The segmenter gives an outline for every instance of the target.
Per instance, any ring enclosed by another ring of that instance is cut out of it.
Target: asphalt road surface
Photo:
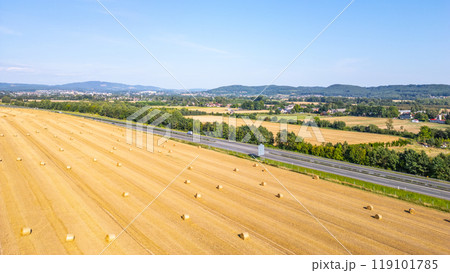
[[[450,200],[450,183],[443,181],[407,174],[364,166],[345,162],[308,155],[277,149],[266,148],[264,158],[299,166],[356,179],[393,188],[401,189],[426,195],[440,198]],[[187,133],[156,127],[151,127],[155,135],[160,135],[167,136],[171,138],[194,142],[231,151],[252,155],[257,154],[257,145],[238,142],[231,142],[224,139],[195,135],[188,135]],[[127,123],[118,121],[113,121],[105,119],[72,114],[78,116],[125,127]],[[146,130],[146,127],[133,127],[139,130]]]

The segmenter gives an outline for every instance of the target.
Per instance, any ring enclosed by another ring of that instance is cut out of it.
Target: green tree
[[[387,130],[388,130],[390,131],[394,129],[393,123],[393,119],[392,118],[388,118],[387,122],[386,120],[386,124]]]
[[[11,97],[7,96],[3,96],[2,98],[2,102],[5,103],[11,103]]]
[[[431,169],[431,176],[444,180],[450,180],[450,155],[445,155],[441,153],[432,160]]]
[[[338,160],[344,160],[343,154],[343,150],[341,145],[339,144],[334,150],[333,155],[333,159]]]
[[[419,137],[419,138],[423,140],[430,139],[432,136],[431,129],[427,126],[423,126],[420,128]]]
[[[413,116],[420,121],[428,121],[429,119],[428,115],[424,113],[417,113]]]

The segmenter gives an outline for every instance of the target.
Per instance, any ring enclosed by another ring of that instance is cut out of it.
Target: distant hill
[[[97,81],[89,81],[83,82],[71,83],[59,85],[49,85],[31,84],[9,83],[0,83],[0,90],[5,91],[24,91],[47,90],[72,90],[83,91],[90,92],[88,91],[105,92],[118,92],[149,91],[147,90],[156,91],[171,91],[171,90],[153,86],[133,85],[129,85],[120,83],[116,83]]]
[[[150,90],[155,91],[161,91],[165,89],[153,86],[133,85],[129,85],[120,83],[116,83],[97,81],[88,81],[86,82],[69,83],[55,86],[59,89],[65,89],[85,91],[111,92],[120,91],[146,91]]]
[[[33,91],[48,88],[46,87],[50,87],[47,85],[31,84],[11,83],[0,83],[0,91]]]
[[[437,84],[417,85],[392,85],[373,87],[365,87],[350,85],[336,84],[326,87],[304,87],[280,86],[272,85],[267,87],[263,94],[267,96],[282,95],[307,96],[308,95],[333,96],[356,97],[380,98],[397,99],[411,99],[428,97],[433,96],[450,96],[450,85]],[[254,96],[259,94],[264,90],[265,86],[252,86],[232,85],[230,86],[225,86],[209,90],[201,93],[201,94],[217,96]]]
[[[438,84],[414,85],[392,85],[373,87],[364,87],[352,85],[335,84],[327,87],[312,86],[314,87],[297,86],[299,87],[271,85],[264,91],[263,95],[268,96],[282,95],[305,96],[311,95],[326,96],[361,97],[395,99],[410,99],[443,96],[450,96],[450,85]],[[127,92],[152,91],[161,91],[172,94],[175,93],[187,93],[183,90],[177,89],[167,89],[154,86],[132,85],[117,83],[98,81],[88,81],[86,82],[81,82],[58,85],[27,84],[15,83],[0,83],[0,91],[26,91],[31,92],[37,90],[74,90],[88,92],[110,92],[114,93]],[[267,86],[253,86],[231,85],[208,90],[204,89],[191,89],[188,91],[209,96],[254,96],[260,94]]]

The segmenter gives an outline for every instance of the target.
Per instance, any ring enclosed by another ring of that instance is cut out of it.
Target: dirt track
[[[99,254],[108,244],[105,240],[106,233],[118,234],[173,180],[172,184],[148,208],[103,254],[346,254],[344,248],[328,234],[308,212],[261,166],[253,167],[253,162],[184,144],[170,141],[153,153],[125,144],[124,129],[75,117],[35,110],[0,109],[0,153],[0,254]],[[266,168],[354,254],[450,254],[450,214],[416,206],[417,215],[403,212],[412,205],[404,202],[376,195],[272,167]],[[30,227],[34,230],[30,236],[20,236],[21,227]],[[237,236],[242,232],[248,232],[251,239],[243,241]],[[77,237],[72,243],[64,241],[69,232]],[[362,208],[368,204],[374,205],[374,212]],[[187,221],[180,219],[185,212],[192,218]],[[382,214],[383,220],[371,218],[376,213]],[[183,171],[198,156],[191,169]],[[203,194],[201,199],[193,198],[196,192]],[[130,192],[130,197],[122,198],[122,192]],[[224,185],[222,190],[215,189],[218,184]],[[281,199],[276,197],[277,192],[285,196]],[[267,182],[267,186],[258,186],[263,181]],[[183,183],[188,178],[192,184]]]

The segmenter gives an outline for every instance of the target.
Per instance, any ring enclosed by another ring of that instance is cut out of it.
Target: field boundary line
[[[348,254],[353,255],[337,238],[333,233],[326,228],[319,219],[312,214],[305,206],[302,202],[297,199],[284,185],[281,181],[280,181],[268,170],[264,164],[252,155],[253,159],[254,159],[261,164],[266,171],[286,190],[308,213],[309,214],[328,232],[334,240],[335,240],[345,249]]]
[[[175,178],[173,178],[171,182],[150,202],[141,212],[137,214],[133,220],[118,234],[116,238],[109,243],[98,255],[102,255],[119,237],[137,220],[154,202],[161,196],[163,192],[165,192],[176,179],[190,166],[197,160],[200,155],[197,155],[194,159],[179,172]]]

